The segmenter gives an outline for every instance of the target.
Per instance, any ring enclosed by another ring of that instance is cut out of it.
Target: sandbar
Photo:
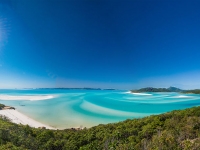
[[[9,95],[1,95],[0,93],[0,100],[28,100],[33,101],[42,100],[46,100],[51,99],[55,97],[54,95],[25,95],[21,96]]]

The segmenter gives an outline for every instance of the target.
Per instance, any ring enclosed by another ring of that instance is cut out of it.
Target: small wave
[[[7,95],[0,95],[0,100],[28,100],[33,101],[44,100],[51,99],[55,97],[54,95],[29,95],[21,96]]]
[[[123,93],[129,94],[140,95],[151,95],[153,94],[145,93],[136,93],[129,91]]]
[[[130,94],[139,95],[148,95],[148,96],[153,94],[143,93],[134,93],[130,92]]]
[[[132,93],[129,91],[125,92],[121,92],[123,93],[130,94]]]
[[[173,98],[193,98],[193,96],[180,95],[178,96],[170,97]]]

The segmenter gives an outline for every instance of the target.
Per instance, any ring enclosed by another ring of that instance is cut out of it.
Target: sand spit
[[[0,93],[0,100],[28,100],[32,101],[43,100],[51,99],[55,97],[56,96],[50,95],[27,95],[21,96],[7,95],[1,95]]]

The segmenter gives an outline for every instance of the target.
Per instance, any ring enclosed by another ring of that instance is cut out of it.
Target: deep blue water
[[[127,119],[138,118],[148,116],[154,114],[158,114],[166,112],[173,110],[182,109],[200,105],[200,95],[196,94],[165,93],[148,93],[132,94],[127,91],[113,90],[79,90],[57,89],[34,89],[30,90],[0,90],[0,103],[1,103],[15,107],[19,111],[36,120],[54,127],[60,128],[81,127],[79,126],[87,127],[96,126],[94,125],[117,122]],[[28,100],[30,97],[33,98],[40,96],[40,100]],[[45,99],[46,96],[55,96],[50,99]],[[13,100],[7,100],[9,96]],[[27,100],[25,96],[29,96]]]

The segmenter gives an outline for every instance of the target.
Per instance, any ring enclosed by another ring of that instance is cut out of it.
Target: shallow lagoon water
[[[122,121],[128,119],[139,118],[155,114],[159,114],[173,110],[178,110],[200,105],[200,95],[196,94],[167,93],[129,93],[128,91],[118,90],[86,90],[52,89],[33,89],[29,90],[0,90],[0,103],[1,103],[15,107],[19,111],[36,120],[43,123],[54,127],[64,129],[62,128],[81,127],[91,127],[99,124],[103,124],[117,122]]]

